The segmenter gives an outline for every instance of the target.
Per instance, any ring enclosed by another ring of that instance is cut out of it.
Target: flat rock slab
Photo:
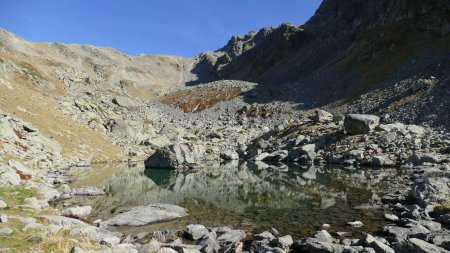
[[[188,214],[188,210],[184,208],[175,205],[167,204],[149,204],[151,205],[136,207],[131,209],[123,213],[119,214],[112,218],[100,224],[103,226],[113,225],[116,226],[121,226],[125,225],[130,226],[141,226],[156,222],[177,218],[187,216]]]

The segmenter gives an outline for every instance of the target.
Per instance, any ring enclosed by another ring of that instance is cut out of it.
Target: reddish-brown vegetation
[[[161,102],[168,105],[173,105],[179,108],[185,112],[199,112],[211,107],[220,102],[225,101],[231,100],[241,95],[243,91],[238,87],[224,88],[206,87],[194,88],[196,89],[178,91],[167,95],[163,98]]]

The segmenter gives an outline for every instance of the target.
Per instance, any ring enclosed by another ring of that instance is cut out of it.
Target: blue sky
[[[225,45],[232,35],[244,34],[251,30],[258,30],[263,27],[276,26],[284,22],[289,22],[297,25],[305,22],[312,16],[322,0],[158,0],[131,0],[127,1],[111,0],[0,0],[0,27],[18,35],[27,40],[38,42],[61,42],[66,43],[89,44],[100,46],[110,46],[128,54],[137,55],[141,53],[150,54],[165,54],[189,57],[207,50],[215,50]]]

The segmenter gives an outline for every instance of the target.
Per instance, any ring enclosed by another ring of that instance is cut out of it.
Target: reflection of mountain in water
[[[347,197],[353,199],[352,204],[366,204],[372,195],[371,189],[375,190],[384,188],[382,184],[388,175],[392,175],[393,171],[347,171],[329,167],[269,166],[265,164],[235,164],[231,163],[220,167],[193,171],[145,170],[143,166],[136,166],[127,168],[112,176],[103,186],[109,197],[97,198],[91,203],[97,216],[109,216],[129,207],[159,202],[166,203],[180,204],[184,201],[190,201],[194,200],[211,204],[215,207],[239,213],[243,213],[249,210],[260,209],[279,210],[313,204],[320,208],[328,208],[332,206],[338,201],[347,201]]]

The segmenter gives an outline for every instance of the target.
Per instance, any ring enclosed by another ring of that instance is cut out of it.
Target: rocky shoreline
[[[448,140],[447,135],[419,126],[396,123],[379,124],[379,118],[372,115],[348,115],[347,119],[336,121],[334,116],[324,111],[316,111],[315,115],[303,122],[276,126],[265,134],[249,142],[249,146],[237,145],[237,150],[218,154],[216,161],[243,158],[258,161],[266,161],[312,163],[336,162],[356,168],[363,165],[382,166],[397,166],[404,174],[399,184],[374,204],[392,210],[383,217],[389,224],[382,231],[383,237],[367,235],[363,238],[345,238],[345,231],[333,231],[333,227],[325,224],[311,237],[294,239],[289,235],[278,235],[275,229],[251,235],[244,231],[227,228],[208,228],[202,225],[190,225],[183,231],[157,231],[151,234],[128,235],[107,231],[108,225],[143,225],[142,217],[150,217],[144,224],[158,221],[156,213],[160,213],[162,219],[171,219],[185,214],[172,214],[167,209],[137,207],[133,215],[121,214],[123,218],[114,217],[115,221],[99,221],[89,224],[82,221],[91,211],[89,206],[67,207],[62,210],[51,209],[47,202],[59,199],[69,199],[75,195],[101,196],[105,192],[92,186],[72,189],[67,185],[72,181],[68,172],[72,166],[85,166],[86,162],[75,159],[62,158],[59,146],[39,133],[38,128],[2,112],[1,134],[4,139],[4,157],[11,153],[19,155],[24,164],[13,158],[1,160],[2,170],[1,176],[2,187],[21,189],[34,189],[38,197],[28,197],[15,207],[3,200],[4,213],[18,208],[31,210],[25,217],[15,214],[1,214],[2,226],[16,220],[24,224],[22,232],[39,231],[38,236],[30,236],[29,240],[44,242],[49,235],[65,229],[73,241],[89,238],[95,251],[74,246],[73,252],[182,252],[190,251],[210,253],[215,252],[386,252],[446,252],[450,250],[449,213],[450,186],[448,168]],[[204,151],[192,154],[191,144],[181,143],[160,149],[176,153],[163,156],[174,160],[159,160],[179,168],[189,168],[193,166],[206,166],[198,158]],[[17,228],[4,227],[1,234],[15,234]],[[364,231],[364,224],[349,220],[349,226],[360,226]],[[160,156],[158,149],[153,156]],[[223,139],[232,139],[225,135]],[[147,159],[146,165],[151,165]]]

